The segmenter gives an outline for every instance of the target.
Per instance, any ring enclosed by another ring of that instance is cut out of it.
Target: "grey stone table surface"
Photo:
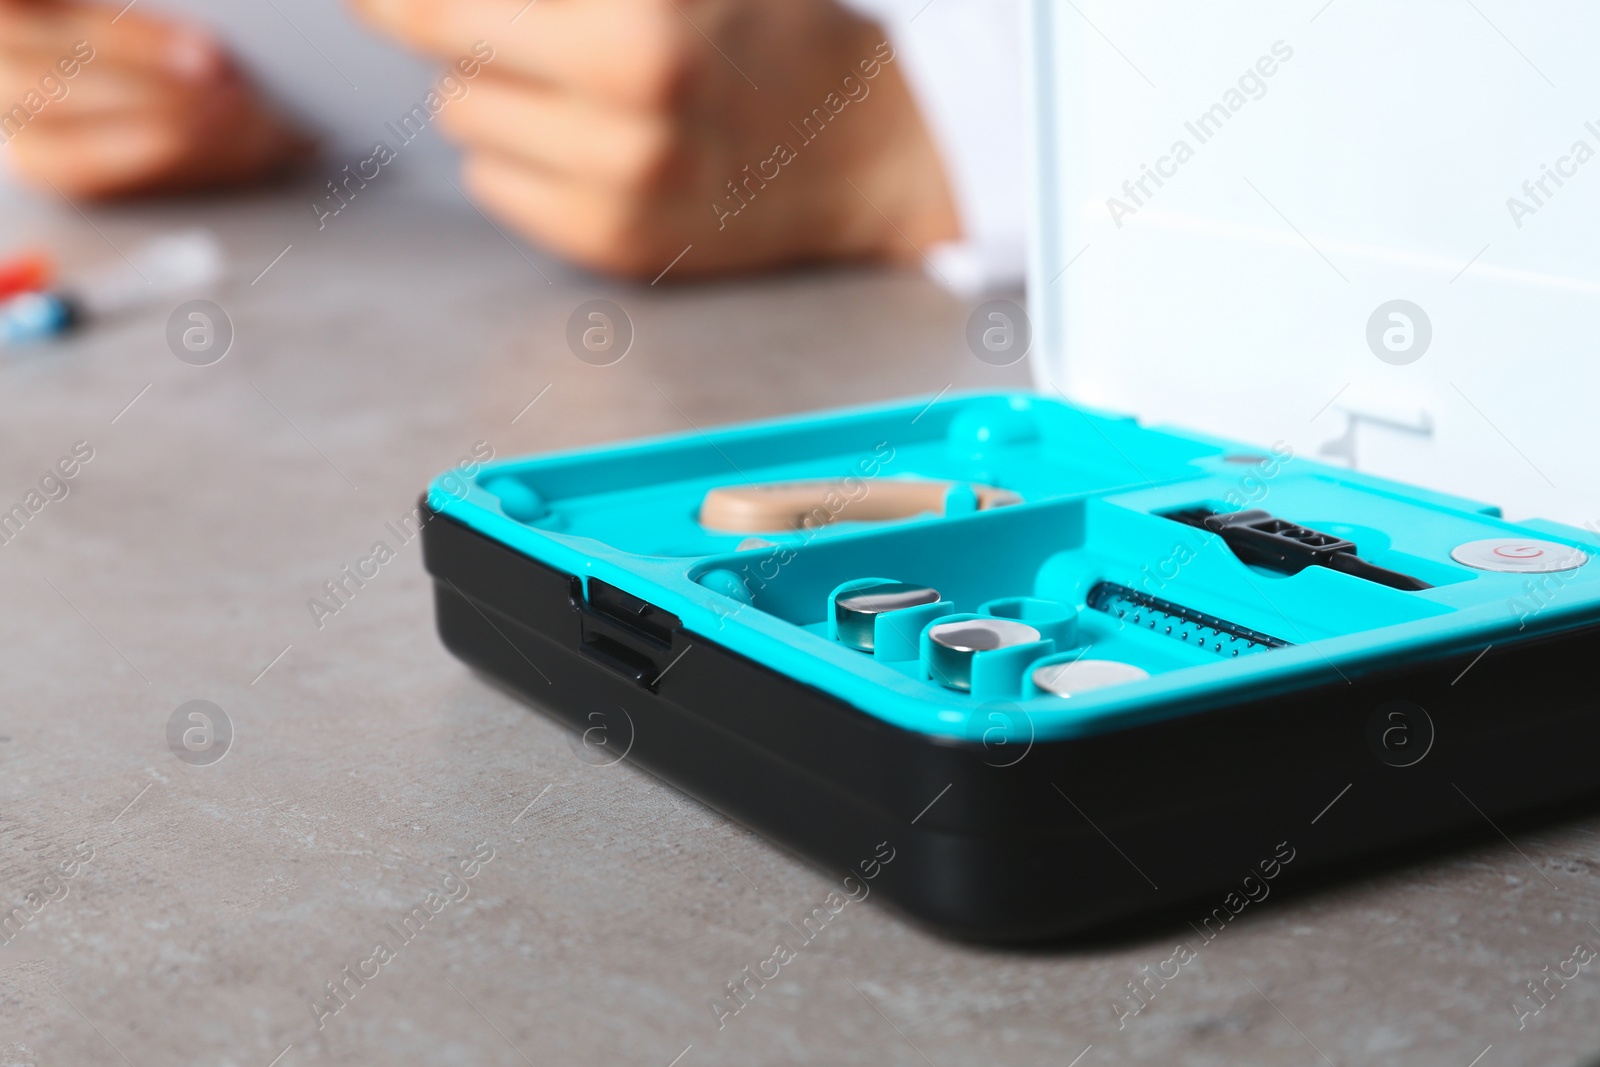
[[[1021,368],[989,368],[964,348],[969,306],[910,273],[843,271],[688,287],[617,286],[568,271],[506,238],[472,209],[367,197],[317,232],[301,199],[288,194],[82,213],[60,202],[0,208],[5,245],[43,240],[72,263],[112,262],[147,235],[198,222],[218,231],[236,263],[232,280],[212,294],[236,328],[231,352],[211,367],[181,363],[164,339],[171,301],[99,325],[63,346],[6,355],[0,366],[0,507],[19,502],[74,448],[93,455],[0,549],[0,907],[0,1065],[625,1064],[1220,1064],[1579,1064],[1600,1048],[1600,966],[1590,964],[1519,1019],[1526,984],[1560,969],[1581,941],[1600,946],[1600,819],[1550,825],[1315,892],[1253,905],[1131,1015],[1128,989],[1194,937],[1184,926],[1105,944],[1020,952],[952,944],[906,924],[871,901],[849,904],[736,1014],[718,1014],[728,983],[766,958],[835,887],[830,878],[626,763],[600,768],[577,757],[568,732],[480,681],[440,647],[418,545],[392,535],[428,478],[485,442],[500,456],[866,400],[1026,382]],[[612,368],[581,364],[565,346],[567,316],[596,295],[624,305],[638,330],[633,351]],[[235,733],[223,760],[190,766],[168,746],[168,720],[191,699],[222,707]],[[382,539],[396,557],[319,627],[306,602]],[[431,919],[403,941],[395,926],[433,892]]]

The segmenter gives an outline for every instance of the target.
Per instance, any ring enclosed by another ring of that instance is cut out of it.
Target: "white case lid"
[[[1079,401],[1257,443],[1287,440],[1299,453],[1501,504],[1510,517],[1536,514],[1576,523],[1600,518],[1600,419],[1600,136],[1600,5],[1572,0],[1518,6],[1506,0],[1179,1],[1030,0],[1035,233],[1029,284],[1036,376]],[[1410,351],[1389,351],[1383,339],[1404,348],[1406,321],[1380,316],[1377,356],[1367,337],[1375,311],[1396,299],[1415,303],[1431,325],[1431,344],[1417,357],[1424,325],[1413,315]]]

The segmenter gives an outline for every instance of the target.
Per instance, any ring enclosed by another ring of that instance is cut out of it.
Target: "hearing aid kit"
[[[1483,822],[1452,782],[1486,813],[1565,796],[1600,779],[1592,659],[1600,643],[1600,536],[1548,522],[1508,523],[1491,506],[1334,467],[1297,455],[1139,423],[1034,394],[1010,392],[855,409],[486,465],[474,478],[443,477],[429,490],[425,541],[443,640],[461,658],[588,736],[602,719],[608,747],[790,848],[840,872],[887,840],[901,859],[874,884],[884,899],[946,931],[984,938],[1029,939],[1066,933],[1226,887],[1258,851],[1289,840],[1311,868]]]
[[[1172,920],[1212,915],[1263,856],[1291,850],[1298,887],[1481,835],[1600,790],[1600,535],[1585,524],[1597,437],[1590,409],[1600,392],[1600,276],[1591,238],[1600,215],[1600,172],[1523,191],[1523,179],[1593,134],[1505,41],[1442,0],[1332,7],[1313,21],[1264,0],[1218,5],[1029,2],[1034,208],[1029,291],[1034,389],[916,399],[498,463],[430,487],[425,542],[441,638],[458,657],[576,730],[834,874],[873,878],[874,896],[942,933],[999,942],[1064,937],[1160,913]],[[1517,28],[1575,101],[1600,99],[1600,71],[1585,53],[1600,12],[1561,0],[1563,18]],[[898,858],[873,876],[856,865],[886,842]]]

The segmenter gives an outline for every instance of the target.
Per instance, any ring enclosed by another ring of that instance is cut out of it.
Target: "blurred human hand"
[[[264,103],[215,38],[203,27],[110,4],[36,0],[0,0],[0,140],[10,150],[0,154],[23,181],[77,198],[172,192],[237,184],[261,179],[310,151],[311,143]]]
[[[676,278],[811,261],[916,261],[922,247],[960,235],[955,206],[938,154],[881,29],[829,0],[351,0],[362,17],[410,46],[450,64],[485,42],[494,53],[466,95],[441,109],[439,123],[466,150],[465,181],[477,200],[521,233],[594,270],[653,279],[692,243],[672,272]]]

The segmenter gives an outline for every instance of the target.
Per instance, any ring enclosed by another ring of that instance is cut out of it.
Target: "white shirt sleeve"
[[[1027,229],[1026,144],[1021,0],[843,0],[847,6],[884,25],[945,164],[962,222],[963,240],[923,250],[932,264],[930,276],[962,294],[1019,286],[1024,279]]]

